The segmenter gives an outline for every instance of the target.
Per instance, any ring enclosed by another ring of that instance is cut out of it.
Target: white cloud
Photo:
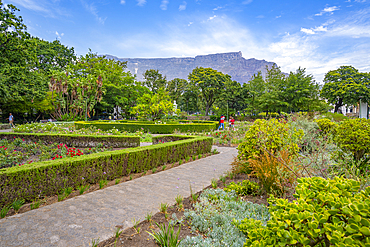
[[[323,10],[319,13],[315,14],[315,16],[321,16],[326,13],[333,14],[334,11],[339,10],[339,7],[335,6],[331,6],[333,7],[327,7],[323,9],[325,10]]]
[[[48,12],[50,11],[46,8],[45,7],[43,1],[24,0],[12,0],[12,2],[16,4],[18,7],[21,6],[28,9],[36,11],[44,12]]]
[[[15,5],[19,8],[21,7],[34,11],[42,13],[42,15],[49,17],[53,17],[54,18],[58,16],[70,16],[70,11],[69,11],[64,8],[60,6],[58,1],[40,0],[11,0],[11,3]],[[7,6],[5,3],[4,5],[5,9]]]
[[[315,32],[313,30],[305,28],[301,28],[300,31],[305,33],[308,34],[315,34]]]
[[[316,27],[312,29],[313,31],[318,32],[327,32],[327,27],[322,25],[323,26]]]
[[[125,4],[127,2],[124,0],[120,0],[120,4]]]
[[[215,8],[212,10],[216,11],[220,9],[225,8],[223,7],[219,6]]]
[[[186,9],[187,3],[184,1],[183,2],[179,7],[179,11],[187,10]]]
[[[213,16],[208,18],[208,20],[212,20],[218,16],[216,15]]]
[[[137,1],[137,5],[140,6],[144,6],[146,4],[146,0],[135,0]]]
[[[326,28],[325,24],[322,25],[318,27],[308,29],[306,28],[301,28],[300,31],[304,33],[312,35],[317,33],[315,32],[327,32],[327,26]]]
[[[162,0],[161,3],[160,8],[163,10],[167,10],[167,6],[169,2],[168,0]]]
[[[55,34],[56,34],[58,39],[60,40],[62,36],[63,38],[64,34],[64,33],[59,34],[56,30]]]
[[[83,0],[81,0],[81,2],[84,8],[94,16],[95,16],[96,19],[99,23],[104,24],[105,20],[107,19],[106,17],[104,18],[99,16],[98,11],[95,5],[94,4],[94,3],[89,4],[87,3]]]
[[[297,29],[278,36],[256,35],[247,28],[244,23],[240,23],[230,17],[219,15],[208,22],[209,16],[203,15],[191,15],[179,17],[176,22],[170,23],[158,29],[143,33],[138,33],[128,36],[118,36],[104,37],[107,47],[111,47],[111,52],[105,52],[119,56],[123,53],[125,57],[177,57],[184,56],[193,57],[197,55],[201,55],[237,51],[241,51],[246,59],[251,58],[262,59],[277,63],[284,72],[295,71],[299,67],[306,68],[307,74],[312,74],[319,83],[323,80],[325,73],[342,65],[351,65],[362,71],[370,71],[370,42],[368,42],[370,35],[370,9],[350,13],[347,18],[343,17],[336,19],[332,18],[321,25]]]
[[[254,0],[246,0],[241,3],[244,5],[250,4],[250,3]]]

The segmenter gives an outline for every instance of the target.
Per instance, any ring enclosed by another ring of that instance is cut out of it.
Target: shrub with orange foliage
[[[298,178],[302,176],[303,167],[295,162],[294,158],[288,150],[282,149],[275,155],[265,149],[263,153],[248,160],[249,165],[252,171],[251,174],[257,177],[267,193],[272,194],[276,196],[282,196],[286,194],[286,192],[295,187],[296,182]]]

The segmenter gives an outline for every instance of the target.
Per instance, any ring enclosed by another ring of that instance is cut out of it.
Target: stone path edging
[[[69,246],[90,246],[92,239],[98,238],[102,241],[113,236],[115,226],[122,225],[126,228],[132,226],[132,219],[143,221],[148,212],[157,213],[161,203],[174,204],[176,195],[180,194],[185,197],[190,196],[190,184],[194,193],[200,191],[211,184],[211,178],[218,178],[230,169],[230,164],[237,153],[236,148],[220,147],[216,147],[220,154],[210,156],[206,158],[187,163],[165,171],[143,177],[70,199],[0,220],[0,246]]]

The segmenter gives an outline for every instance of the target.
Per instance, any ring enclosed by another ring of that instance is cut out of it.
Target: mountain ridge
[[[266,72],[266,65],[270,68],[276,63],[255,59],[256,58],[245,59],[242,55],[241,51],[237,52],[220,53],[204,55],[198,55],[194,57],[182,57],[160,58],[121,58],[111,55],[104,55],[106,58],[121,61],[127,61],[127,68],[132,74],[137,76],[137,80],[141,81],[144,80],[142,73],[149,69],[153,69],[157,70],[169,80],[176,78],[186,79],[193,69],[197,67],[211,68],[226,74],[229,74],[233,80],[237,81],[242,84],[248,82],[254,74],[255,74],[260,70],[264,76]]]

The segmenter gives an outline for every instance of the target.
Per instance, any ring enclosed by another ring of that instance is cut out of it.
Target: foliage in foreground
[[[333,179],[326,180],[319,177],[303,178],[298,180],[299,184],[296,188],[296,195],[297,201],[289,202],[285,199],[277,199],[273,198],[269,198],[271,219],[267,224],[263,221],[247,218],[239,222],[234,219],[234,223],[243,232],[248,236],[244,246],[344,246],[370,246],[370,186],[364,190],[359,192],[359,183],[356,181],[337,177]]]
[[[246,202],[239,199],[234,191],[226,192],[220,189],[206,189],[201,195],[198,201],[195,205],[194,211],[187,211],[183,214],[187,220],[191,219],[192,231],[198,231],[202,234],[195,237],[188,237],[181,242],[180,246],[201,246],[206,247],[237,246],[242,246],[245,241],[245,235],[236,228],[232,223],[232,219],[241,220],[247,217],[248,218],[252,218],[265,223],[269,220],[269,214],[267,208],[263,205],[254,204],[250,202]]]
[[[278,150],[284,149],[288,150],[292,155],[296,154],[299,150],[297,143],[302,137],[304,134],[302,130],[290,129],[289,124],[283,120],[271,119],[270,120],[258,119],[254,123],[245,134],[245,142],[241,143],[238,148],[239,150],[239,157],[246,160],[252,158],[257,155],[262,154],[264,150],[268,151],[275,154]]]
[[[247,180],[243,180],[243,181],[236,184],[233,182],[231,182],[228,186],[224,188],[224,191],[229,192],[233,190],[234,191],[239,195],[241,196],[250,195],[254,195],[258,193],[258,191],[260,188],[257,183]]]

